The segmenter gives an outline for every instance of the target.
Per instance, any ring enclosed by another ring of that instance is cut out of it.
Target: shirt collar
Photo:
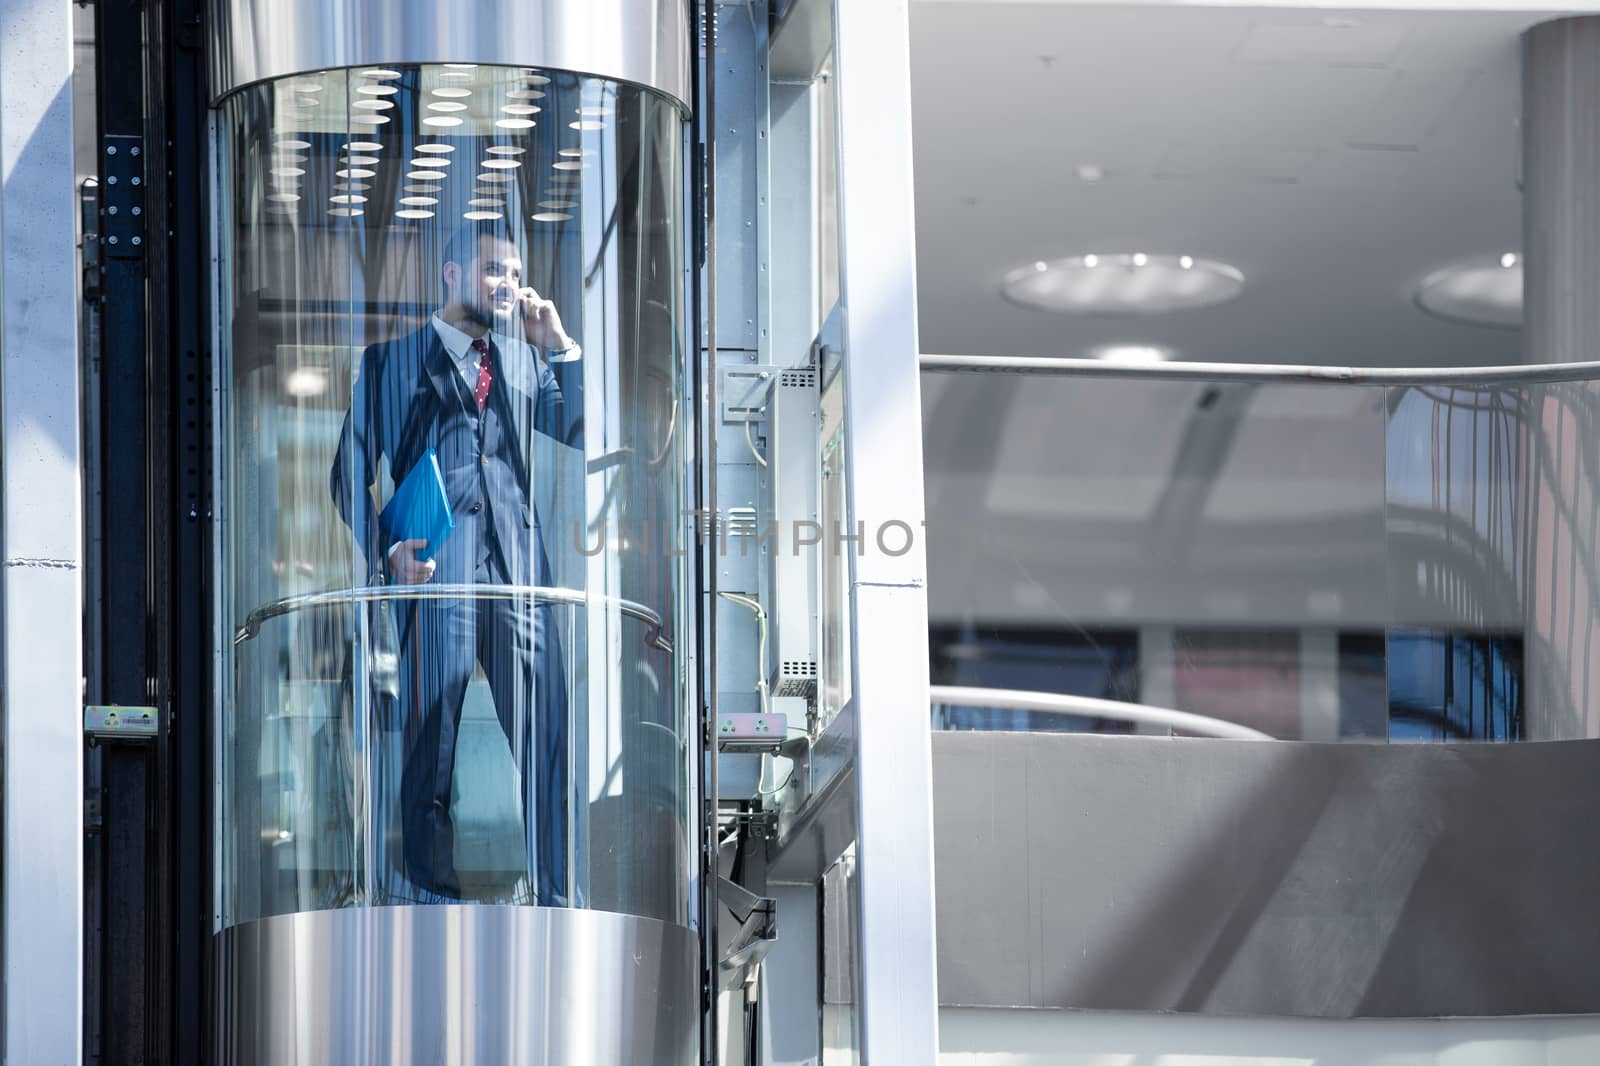
[[[438,336],[455,363],[463,367],[469,366],[476,368],[479,356],[472,350],[473,337],[444,321],[437,312],[432,315],[432,324]],[[492,332],[484,334],[491,344],[504,351],[504,340]]]

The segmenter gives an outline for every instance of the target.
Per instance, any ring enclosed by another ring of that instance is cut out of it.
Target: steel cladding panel
[[[1600,855],[1586,835],[1600,805],[1600,745],[1588,741],[1510,745],[1347,745],[1075,735],[943,733],[934,736],[939,983],[941,1004],[1336,1018],[1595,1013],[1600,1007]]]

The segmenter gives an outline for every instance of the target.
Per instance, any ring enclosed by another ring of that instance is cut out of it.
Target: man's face
[[[477,257],[463,267],[458,267],[458,299],[463,308],[483,326],[503,332],[516,312],[522,280],[522,262],[513,245],[507,240],[485,237],[479,240]]]

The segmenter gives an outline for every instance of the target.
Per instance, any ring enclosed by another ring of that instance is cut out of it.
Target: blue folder
[[[391,543],[409,539],[424,539],[428,544],[416,554],[418,559],[428,561],[435,555],[446,536],[453,530],[454,524],[436,452],[430,448],[414,464],[381,513],[381,523],[394,539]]]

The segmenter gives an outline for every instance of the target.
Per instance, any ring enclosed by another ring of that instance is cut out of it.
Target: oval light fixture
[[[1003,282],[1002,293],[1010,302],[1033,309],[1072,314],[1129,315],[1157,315],[1218,305],[1236,298],[1244,289],[1244,276],[1237,268],[1219,261],[1185,256],[1136,252],[1128,253],[1091,253],[1035,263],[1008,273]]]
[[[1452,264],[1430,274],[1421,282],[1415,294],[1415,301],[1420,309],[1441,319],[1470,324],[1513,329],[1521,325],[1523,312],[1523,269],[1520,255],[1512,251],[1475,257]]]

